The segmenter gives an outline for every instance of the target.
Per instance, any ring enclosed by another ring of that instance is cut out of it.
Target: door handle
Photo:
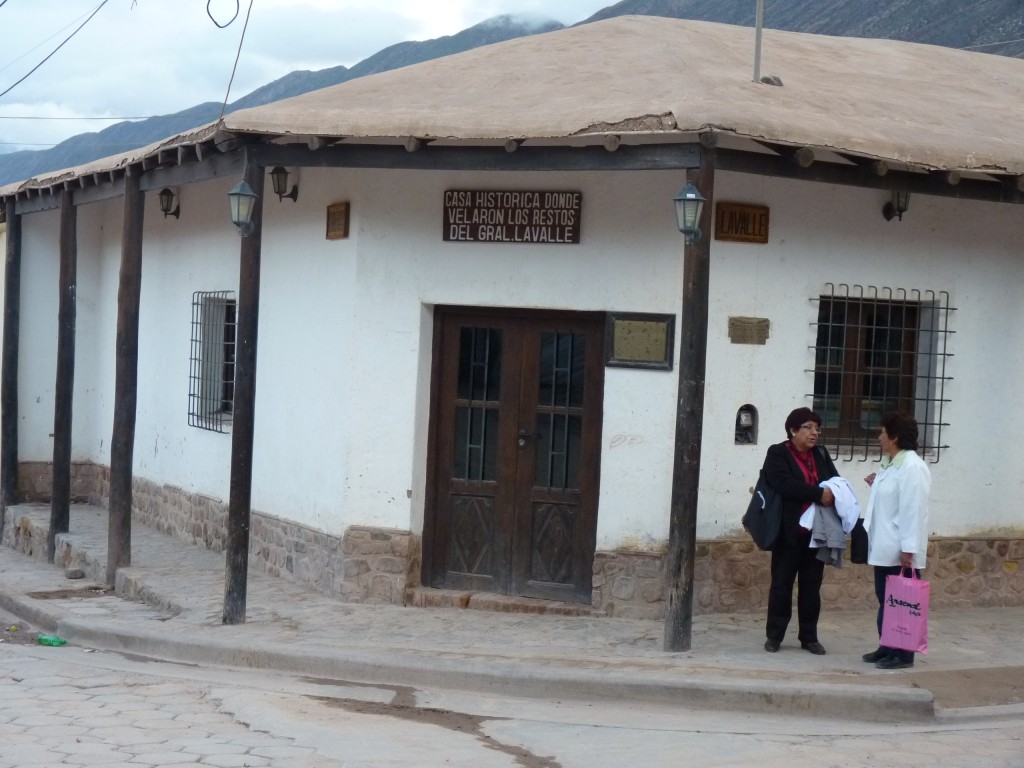
[[[518,433],[518,447],[525,447],[528,441],[532,436],[528,430],[524,429],[520,429]]]

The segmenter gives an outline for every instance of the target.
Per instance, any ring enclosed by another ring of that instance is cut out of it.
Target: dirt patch
[[[36,645],[38,641],[39,631],[29,626],[18,624],[13,624],[5,627],[0,635],[0,642],[18,645]]]
[[[59,599],[78,599],[110,596],[115,594],[113,587],[103,585],[91,587],[72,589],[65,589],[27,593],[27,597],[44,600]]]
[[[952,671],[930,671],[910,672],[906,674],[906,681],[918,687],[926,689],[933,693],[937,705],[943,708],[957,708],[1024,703],[1024,667],[996,667],[992,668],[964,669]]]

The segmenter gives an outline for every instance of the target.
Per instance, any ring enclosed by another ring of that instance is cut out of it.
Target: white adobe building
[[[738,522],[768,445],[783,439],[783,419],[797,405],[813,406],[825,416],[826,444],[856,487],[876,462],[878,415],[893,406],[916,412],[932,469],[933,601],[1022,604],[1024,582],[1024,451],[1012,437],[1024,362],[1015,342],[1024,323],[1020,234],[1024,229],[1024,61],[906,43],[765,31],[763,68],[782,84],[752,83],[753,30],[652,17],[625,17],[481,48],[228,115],[220,123],[120,156],[0,188],[8,225],[6,319],[16,308],[17,330],[4,336],[4,500],[111,503],[111,487],[127,478],[134,517],[206,546],[231,549],[229,506],[252,519],[245,535],[251,562],[355,600],[432,603],[538,598],[631,616],[662,616],[670,517],[695,496],[696,611],[759,608],[767,592],[766,557],[752,549]],[[132,411],[118,383],[118,322],[133,319],[120,294],[124,253],[141,255],[133,451],[120,471],[111,445]],[[700,243],[687,247],[674,219],[672,199],[689,179],[706,197]],[[227,193],[244,176],[259,194],[256,231],[241,240],[228,218]],[[866,568],[830,572],[823,595],[835,605],[873,600]],[[264,178],[283,167],[297,198],[275,196]],[[235,343],[256,353],[256,367],[235,366]],[[61,298],[75,310],[72,331],[60,332]],[[158,192],[172,191],[176,215],[162,215]],[[241,385],[255,386],[255,400],[238,412]],[[73,391],[56,391],[72,372]]]

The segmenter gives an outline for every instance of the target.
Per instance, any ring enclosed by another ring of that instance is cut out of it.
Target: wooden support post
[[[692,629],[697,508],[699,487],[708,320],[710,245],[712,239],[715,151],[703,147],[699,169],[688,172],[689,181],[694,183],[706,199],[700,223],[703,236],[699,243],[684,246],[684,286],[681,316],[681,344],[680,357],[667,571],[668,589],[664,638],[664,651],[674,652],[690,650]]]
[[[7,230],[4,306],[3,310],[2,373],[0,377],[0,484],[2,499],[0,506],[0,534],[3,530],[6,507],[16,503],[17,497],[19,408],[18,403],[18,368],[20,321],[21,255],[21,216],[17,214],[15,197],[9,197],[5,203]]]
[[[65,188],[61,193],[59,295],[57,357],[55,392],[50,526],[47,541],[47,557],[49,563],[54,563],[56,535],[69,531],[71,484],[72,414],[75,364],[77,257],[77,213],[70,190]]]
[[[133,459],[136,419],[139,323],[144,209],[145,194],[140,191],[140,180],[137,175],[125,178],[122,235],[122,248],[118,295],[118,307],[115,352],[115,378],[114,411],[111,444],[107,566],[106,582],[113,587],[117,569],[131,565],[131,526]]]
[[[241,238],[239,289],[236,319],[237,323],[231,469],[229,497],[225,592],[223,615],[223,624],[245,623],[251,496],[259,300],[262,216],[265,167],[247,162],[244,177],[257,196],[253,219],[253,228],[249,235]]]

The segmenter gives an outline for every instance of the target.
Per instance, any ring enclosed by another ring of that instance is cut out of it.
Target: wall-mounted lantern
[[[231,220],[241,237],[249,236],[253,229],[253,218],[257,196],[249,184],[241,179],[228,193]]]
[[[701,242],[702,234],[699,228],[699,223],[705,200],[696,186],[688,182],[673,199],[675,205],[678,229],[685,237],[687,244],[695,244]]]

